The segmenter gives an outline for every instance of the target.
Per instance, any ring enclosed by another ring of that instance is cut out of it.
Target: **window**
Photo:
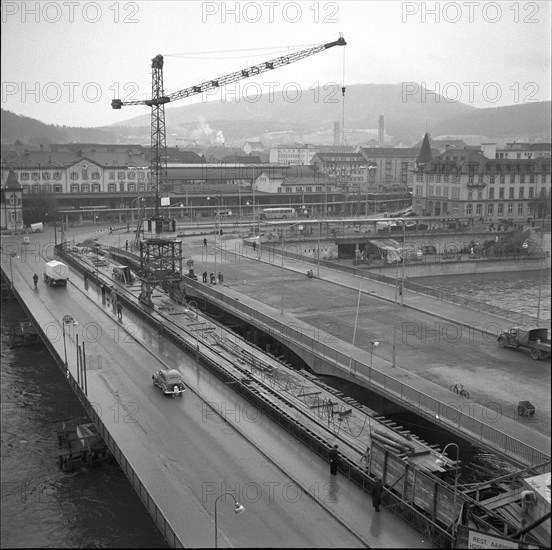
[[[487,214],[489,215],[493,215],[494,213],[494,205],[493,203],[489,203],[488,205],[487,203]]]
[[[34,181],[38,181],[40,178],[40,174],[37,172],[33,172],[31,175],[31,179]]]
[[[478,177],[478,183],[480,184],[484,183],[483,175],[481,174],[479,174]]]
[[[110,180],[114,180],[115,178],[115,173],[114,171],[110,171],[109,174],[109,178]]]
[[[55,185],[54,186],[54,193],[62,193],[63,191],[62,185],[58,184],[57,184]]]
[[[79,185],[77,184],[71,184],[70,188],[70,192],[72,193],[76,193],[79,192]]]
[[[468,178],[468,182],[469,184],[473,184],[474,182],[474,175],[472,174],[470,174]]]
[[[423,194],[423,185],[416,185],[416,196],[422,196]]]
[[[476,206],[476,215],[481,215],[482,213],[482,204],[478,203]]]
[[[29,186],[27,185],[22,185],[22,188],[23,194],[28,194],[29,192]]]
[[[439,185],[435,187],[435,192],[436,196],[441,196],[441,186]]]
[[[457,199],[460,198],[460,188],[458,187],[452,187],[451,192],[451,196],[453,199]]]
[[[50,193],[51,191],[51,185],[49,184],[44,184],[42,188],[44,193]]]
[[[503,203],[499,203],[497,206],[497,214],[501,214],[500,215],[504,213],[504,205]]]
[[[21,175],[21,180],[29,180],[29,173],[25,172],[22,172]]]
[[[50,180],[50,173],[48,172],[43,172],[43,179],[46,180]]]
[[[77,180],[79,177],[78,173],[73,171],[74,172],[71,172],[70,176],[71,180]]]
[[[306,192],[312,192],[312,188],[311,186],[307,186],[306,188]]]
[[[472,215],[473,209],[473,205],[471,204],[467,204],[466,209],[466,214],[468,215]]]
[[[467,194],[467,199],[469,200],[473,200],[473,191],[471,190],[469,190]]]
[[[433,183],[435,181],[435,177],[434,174],[429,174],[428,177],[428,181],[429,183]]]
[[[518,215],[522,215],[524,211],[524,203],[518,203]]]
[[[533,174],[532,173],[529,177],[529,183],[534,184],[536,179],[535,175]]]
[[[317,191],[315,192],[322,192],[322,186],[316,186],[315,190]]]
[[[61,172],[54,172],[53,175],[53,179],[57,181],[61,180]]]
[[[138,190],[139,192],[143,192],[145,189],[145,184],[143,182],[139,182],[138,185]],[[182,191],[184,186],[181,185],[180,187],[180,191]]]
[[[129,183],[128,186],[128,191],[131,192],[135,192],[136,190],[136,184],[134,183]]]
[[[120,192],[124,192],[125,190],[125,183],[121,182],[119,184],[119,188]]]
[[[423,182],[423,174],[419,173],[417,173],[416,177],[416,181],[419,182]]]
[[[93,183],[92,186],[92,192],[96,192],[94,193],[100,192],[100,184],[98,183]]]
[[[510,183],[515,183],[515,174],[511,174],[510,177]]]
[[[500,188],[499,191],[499,199],[504,199],[505,197],[505,195],[504,188]]]
[[[528,190],[528,197],[531,198],[529,199],[534,198],[534,187],[529,187]]]
[[[437,174],[436,177],[436,183],[441,183],[442,179],[441,175],[439,174]]]
[[[488,193],[488,197],[491,201],[492,200],[495,198],[494,195],[494,188],[489,188]]]
[[[114,183],[109,183],[108,186],[108,192],[112,192],[112,193],[116,192],[116,184]]]
[[[118,179],[120,180],[124,180],[126,176],[126,173],[122,171],[119,171],[118,174]]]
[[[513,199],[514,197],[515,199],[515,188],[511,187],[510,189],[509,187],[509,198]]]
[[[525,176],[524,174],[520,174],[520,183],[524,184],[525,182]]]
[[[523,199],[524,197],[524,189],[525,188],[521,187],[519,189],[519,194],[518,198]]]
[[[40,185],[36,184],[33,184],[32,187],[32,193],[39,193],[40,191]]]
[[[489,182],[490,184],[494,184],[495,182],[495,175],[490,175],[489,178]]]
[[[82,184],[81,191],[84,193],[89,193],[90,191],[90,184],[84,183],[86,184]]]
[[[83,168],[82,171],[81,175],[83,180],[88,180],[88,172],[87,168]]]
[[[507,212],[509,214],[513,214],[513,203],[508,203]]]
[[[145,179],[145,173],[143,172],[138,172],[137,175],[138,175],[138,179]]]
[[[444,174],[446,175],[443,175],[443,183],[449,183],[449,178],[448,174]]]
[[[501,175],[500,176],[500,184],[505,184],[505,175],[503,174]]]
[[[547,175],[543,174],[541,176],[541,183],[546,183],[546,176]]]
[[[100,178],[100,173],[96,171],[91,173],[91,179],[95,180],[99,180]]]
[[[483,190],[481,189],[480,188],[477,192],[477,199],[479,200],[483,199]]]

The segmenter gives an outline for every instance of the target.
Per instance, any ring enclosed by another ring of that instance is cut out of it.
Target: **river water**
[[[1,379],[2,421],[1,452],[2,495],[1,518],[1,547],[78,547],[101,548],[111,547],[166,548],[165,542],[123,473],[115,464],[68,473],[59,471],[56,461],[56,421],[84,416],[84,411],[57,366],[44,347],[11,349],[2,341]],[[487,274],[477,276],[431,277],[415,280],[423,284],[481,299],[497,306],[535,316],[541,278],[538,272]],[[457,442],[461,448],[462,463],[471,467],[464,469],[464,483],[491,474],[499,474],[511,468],[500,460],[444,433],[431,424],[405,414],[396,416],[396,420],[430,443]],[[3,334],[6,325],[16,323],[25,316],[16,301],[6,301],[2,303],[1,321]],[[541,304],[541,319],[550,319],[550,270],[545,270],[542,277]],[[346,392],[362,402],[362,394],[350,385]]]

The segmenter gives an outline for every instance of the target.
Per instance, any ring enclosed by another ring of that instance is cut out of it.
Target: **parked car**
[[[180,374],[176,369],[164,369],[163,370],[159,370],[152,375],[153,385],[158,387],[166,395],[171,395],[171,397],[177,396],[177,395],[181,397],[186,390]]]

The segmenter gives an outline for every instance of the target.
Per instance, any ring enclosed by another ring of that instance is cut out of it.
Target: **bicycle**
[[[464,388],[463,384],[457,383],[454,384],[450,386],[450,390],[461,396],[465,397],[469,399],[469,392],[465,389]]]

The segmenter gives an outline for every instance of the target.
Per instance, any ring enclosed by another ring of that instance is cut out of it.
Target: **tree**
[[[53,221],[58,213],[58,204],[57,199],[48,193],[36,193],[38,194],[23,195],[23,219],[25,224],[29,225],[33,223]]]

